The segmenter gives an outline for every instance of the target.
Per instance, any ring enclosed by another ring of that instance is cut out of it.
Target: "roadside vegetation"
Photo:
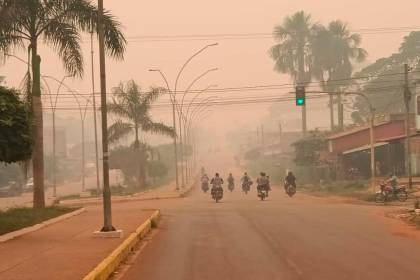
[[[8,1],[0,1],[0,53],[7,59],[7,54],[13,54],[16,49],[28,49],[28,58],[27,62],[30,67],[27,74],[27,91],[33,125],[31,129],[31,138],[33,145],[32,161],[34,184],[34,208],[45,208],[44,178],[43,123],[43,114],[41,98],[42,93],[41,82],[41,49],[49,45],[57,54],[61,60],[66,73],[74,77],[82,77],[84,72],[84,63],[81,45],[82,34],[97,30],[98,7],[89,1],[83,0],[53,1],[29,1],[12,0]],[[126,43],[122,30],[121,25],[109,11],[105,11],[104,18],[105,50],[108,55],[118,59],[123,59]]]
[[[108,106],[109,112],[118,119],[108,128],[109,134],[109,140],[111,144],[115,144],[125,139],[129,136],[133,136],[134,140],[129,147],[116,147],[111,155],[113,163],[111,168],[118,168],[122,170],[124,174],[125,180],[128,184],[144,190],[146,187],[146,179],[148,174],[157,175],[165,174],[164,167],[159,163],[159,155],[145,140],[146,133],[171,137],[175,137],[176,133],[172,127],[168,126],[161,122],[157,122],[152,119],[151,114],[152,104],[156,102],[163,94],[164,90],[160,88],[152,88],[147,92],[142,92],[140,86],[132,80],[121,84],[117,87],[113,89],[113,97],[112,101]]]
[[[359,180],[357,181],[336,181],[323,184],[306,184],[300,187],[300,189],[309,194],[317,196],[337,196],[358,199],[363,201],[374,202],[374,196],[371,191],[369,181]]]
[[[32,226],[50,219],[60,216],[64,214],[69,213],[75,210],[75,208],[70,208],[53,206],[40,209],[22,208],[15,208],[9,209],[5,211],[0,211],[0,235],[1,235],[21,229]]]

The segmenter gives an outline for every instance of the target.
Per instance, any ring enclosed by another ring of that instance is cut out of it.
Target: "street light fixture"
[[[213,68],[206,71],[200,75],[195,78],[186,89],[182,97],[181,102],[178,107],[179,121],[179,126],[180,146],[181,160],[182,164],[181,166],[182,182],[182,186],[184,186],[184,178],[187,179],[186,171],[184,167],[184,161],[185,163],[184,156],[184,150],[183,131],[182,123],[184,100],[186,95],[191,89],[194,85],[197,82],[208,74],[210,73],[218,70],[218,68]],[[184,170],[185,172],[185,178],[184,175]]]
[[[63,76],[63,77],[60,81],[55,78],[50,76],[46,76],[42,75],[41,77],[46,85],[49,92],[49,98],[51,106],[52,118],[52,125],[53,133],[52,131],[53,145],[53,195],[54,199],[57,195],[57,189],[56,184],[57,186],[56,177],[56,120],[55,118],[56,114],[56,110],[58,99],[59,94],[62,86],[66,78],[72,77],[68,75]],[[48,84],[45,79],[46,78],[51,78],[59,83],[56,93],[54,97],[54,102],[51,92],[50,88]]]
[[[172,93],[168,81],[166,77],[162,71],[158,69],[149,69],[150,72],[157,72],[160,74],[164,81],[167,87],[168,92],[170,96],[170,100],[172,105],[173,125],[174,130],[176,133],[176,117],[175,113],[176,107],[176,98],[175,94],[177,93]],[[175,134],[173,144],[174,142],[174,152],[175,166],[176,186],[176,190],[179,190],[179,184],[178,165],[178,161],[177,140],[177,134],[176,136]]]

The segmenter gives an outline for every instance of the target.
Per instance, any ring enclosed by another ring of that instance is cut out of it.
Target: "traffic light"
[[[303,86],[297,86],[296,89],[296,106],[304,106],[305,104],[305,87]]]

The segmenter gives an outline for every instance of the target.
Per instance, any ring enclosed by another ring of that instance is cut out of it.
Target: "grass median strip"
[[[15,231],[38,224],[47,220],[58,217],[65,214],[69,213],[75,210],[75,208],[63,207],[51,206],[53,207],[42,208],[44,209],[22,208],[15,208],[9,209],[5,211],[0,211],[0,235]]]

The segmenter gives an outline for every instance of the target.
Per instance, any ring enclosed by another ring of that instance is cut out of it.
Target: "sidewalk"
[[[178,198],[188,192],[188,188],[184,188],[179,190],[175,190],[175,184],[170,184],[146,191],[137,193],[132,195],[122,196],[112,196],[112,202],[122,202],[146,200],[163,199],[167,199]],[[83,198],[67,200],[62,200],[58,203],[63,206],[82,206],[91,205],[102,204],[102,196],[99,197]]]
[[[124,231],[124,238],[118,239],[103,239],[93,237],[92,233],[101,228],[103,221],[102,205],[87,206],[85,212],[77,216],[7,242],[0,244],[0,279],[15,280],[46,280],[82,279],[86,275],[130,235],[140,225],[149,218],[154,210],[142,210],[143,204],[134,201],[130,202],[113,204],[113,224]],[[155,196],[164,195],[166,191],[162,191],[158,194],[154,193]]]

